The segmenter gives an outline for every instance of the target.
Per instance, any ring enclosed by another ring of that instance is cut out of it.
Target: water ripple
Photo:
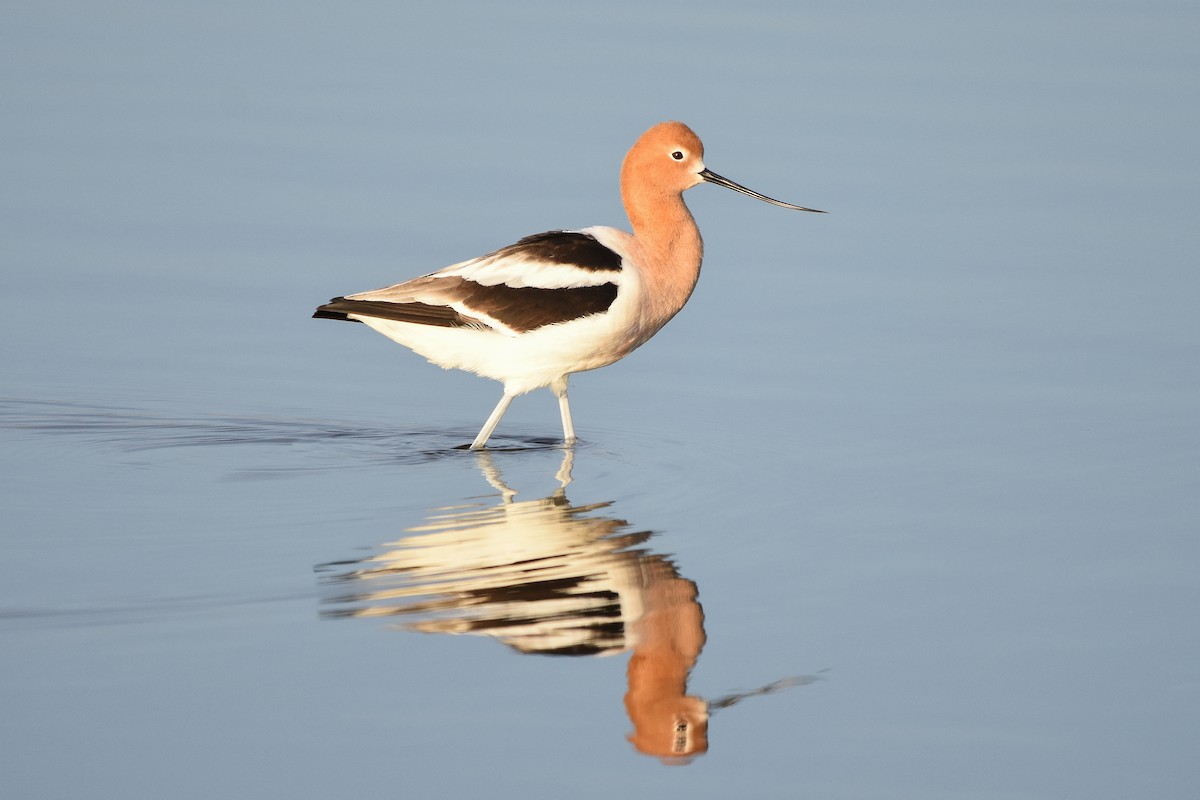
[[[288,448],[287,466],[276,465],[247,471],[258,474],[306,470],[322,470],[369,466],[384,463],[417,464],[461,455],[475,431],[451,426],[412,430],[361,422],[267,416],[223,415],[174,416],[141,409],[64,401],[0,398],[0,429],[68,437],[70,442],[86,441],[101,453],[125,463],[142,463],[157,452],[182,449],[246,447],[271,449]],[[562,446],[558,440],[542,436],[497,436],[492,451],[550,450]],[[299,460],[289,456],[297,453],[305,457]]]

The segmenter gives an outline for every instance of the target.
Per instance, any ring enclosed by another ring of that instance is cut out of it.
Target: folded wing
[[[583,231],[551,231],[526,238],[494,252],[394,286],[333,299],[317,309],[313,317],[354,321],[372,317],[422,325],[491,329],[507,335],[517,335],[549,325],[559,324],[606,311],[617,297],[622,273],[622,256]]]

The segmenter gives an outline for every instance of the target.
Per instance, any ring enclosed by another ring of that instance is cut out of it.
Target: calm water
[[[562,5],[141,3],[11,5],[0,12],[2,139],[0,150],[0,359],[0,791],[18,798],[632,796],[890,798],[1188,798],[1199,781],[1200,646],[1193,621],[1200,598],[1200,324],[1196,320],[1200,14],[1191,4],[1016,4],[973,12],[956,3]],[[765,193],[833,212],[826,217],[791,214],[709,186],[687,195],[707,240],[705,272],[689,308],[650,344],[620,364],[572,381],[579,446],[564,452],[549,392],[518,399],[486,455],[462,451],[500,394],[496,384],[436,369],[369,330],[307,318],[327,297],[395,282],[548,228],[625,223],[615,188],[618,160],[642,129],[664,118],[683,118],[706,139],[708,166]],[[680,769],[660,756],[693,755]]]

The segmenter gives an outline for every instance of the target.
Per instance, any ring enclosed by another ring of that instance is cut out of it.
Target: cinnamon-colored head
[[[650,194],[676,195],[704,181],[700,174],[704,169],[704,147],[698,136],[686,125],[676,120],[656,124],[639,138],[625,156],[622,168],[622,190]]]

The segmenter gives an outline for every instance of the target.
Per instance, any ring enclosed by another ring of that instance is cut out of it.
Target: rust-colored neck
[[[640,161],[631,153],[624,163],[622,171],[622,200],[633,229],[642,279],[647,313],[644,323],[655,332],[680,310],[689,298],[698,280],[703,253],[703,242],[697,225],[679,191],[664,191],[652,181],[638,180],[636,176]]]

